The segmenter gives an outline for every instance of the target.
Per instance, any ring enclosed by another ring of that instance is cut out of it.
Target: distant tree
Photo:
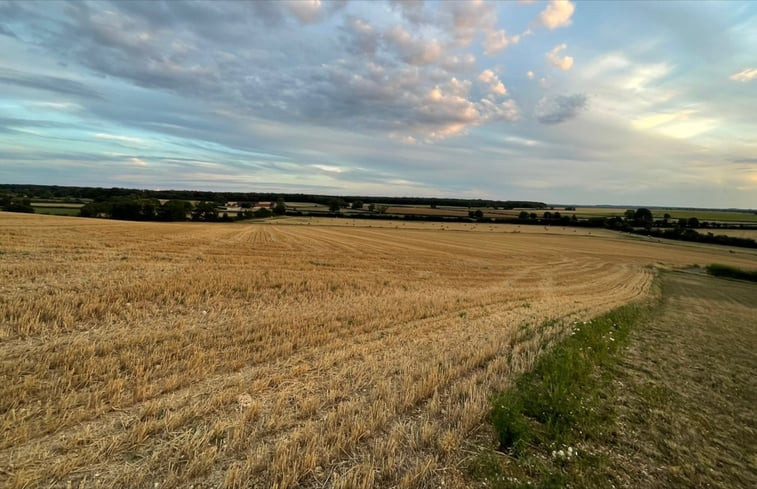
[[[351,205],[352,209],[362,209],[364,204],[363,203],[361,200],[355,200],[357,201],[353,201]]]
[[[547,220],[551,220],[552,218],[552,213],[548,211],[547,211],[543,213],[543,218]]]
[[[187,219],[187,214],[191,213],[193,207],[190,201],[176,200],[169,200],[161,206],[158,212],[158,219],[165,221],[183,221]]]
[[[254,213],[254,217],[259,218],[266,218],[271,216],[272,214],[270,210],[266,208],[260,208],[256,210],[255,209]]]
[[[624,215],[627,220],[631,220],[635,219],[636,212],[634,210],[630,209],[629,209],[625,211]]]
[[[640,208],[635,211],[634,216],[634,220],[641,223],[651,223],[653,220],[653,215],[651,211],[646,208]]]
[[[529,214],[529,218],[532,220],[536,220],[538,216],[537,215],[537,214],[533,212]]]
[[[376,209],[376,208],[375,204],[371,203],[367,206],[368,211],[370,212],[374,212]]]
[[[678,227],[684,228],[686,227],[688,222],[686,218],[679,218],[678,221]]]
[[[697,217],[692,217],[688,219],[687,224],[689,228],[696,228],[700,227],[700,223]]]
[[[518,216],[518,219],[521,220],[528,220],[529,218],[529,213],[526,211],[521,211]]]
[[[473,218],[478,220],[483,219],[484,215],[483,211],[480,209],[478,209],[474,211],[469,211],[469,217]]]
[[[378,212],[380,214],[386,214],[388,210],[389,206],[385,205],[379,205],[377,206],[376,207],[376,212]]]
[[[277,215],[284,215],[286,212],[286,205],[283,199],[282,198],[278,198],[275,205],[273,209],[273,213]]]
[[[347,204],[341,199],[331,199],[329,202],[329,212],[334,213],[338,213],[342,207],[343,207]]]
[[[111,204],[111,210],[110,214],[113,219],[126,220],[141,220],[142,216],[142,204],[139,199],[134,196],[127,196],[125,197],[118,197],[110,200]]]
[[[215,221],[218,219],[218,212],[216,202],[210,201],[201,201],[196,204],[192,212],[192,216],[194,220]]]
[[[27,198],[12,197],[4,201],[1,210],[8,212],[35,213],[34,209],[31,205],[31,200]]]

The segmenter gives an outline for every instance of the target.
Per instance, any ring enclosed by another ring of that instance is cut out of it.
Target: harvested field
[[[0,487],[258,487],[430,487],[455,485],[466,436],[484,422],[490,393],[506,386],[513,374],[529,368],[540,351],[565,333],[569,321],[584,319],[645,295],[657,266],[721,263],[755,269],[757,253],[703,245],[652,242],[613,233],[483,225],[303,219],[281,219],[263,223],[139,223],[0,213],[0,367],[4,381],[0,386]]]

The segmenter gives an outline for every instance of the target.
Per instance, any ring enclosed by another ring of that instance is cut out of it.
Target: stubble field
[[[653,242],[602,231],[466,224],[363,223],[349,220],[288,219],[257,224],[139,223],[0,213],[0,412],[0,487],[434,487],[460,484],[460,462],[466,458],[466,439],[484,426],[489,395],[531,365],[541,351],[570,330],[570,325],[646,295],[656,268],[718,262],[754,269],[756,253],[682,243]]]

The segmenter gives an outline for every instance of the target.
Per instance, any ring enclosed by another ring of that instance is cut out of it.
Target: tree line
[[[418,197],[345,196],[297,193],[247,192],[220,192],[189,190],[139,190],[123,188],[78,187],[47,185],[14,184],[0,184],[0,191],[41,199],[63,198],[92,200],[100,202],[119,197],[128,197],[135,196],[141,199],[153,199],[215,202],[221,204],[231,201],[244,202],[275,201],[280,198],[288,202],[307,202],[330,206],[336,198],[346,202],[360,201],[365,204],[414,205],[472,207],[495,207],[504,209],[525,208],[543,209],[548,206],[543,202],[527,201]]]
[[[273,208],[254,208],[254,202],[241,202],[240,211],[230,213],[226,211],[215,201],[200,201],[195,203],[185,200],[169,200],[161,204],[160,200],[152,198],[143,198],[136,194],[125,196],[112,197],[104,201],[91,201],[80,208],[80,217],[101,217],[122,220],[145,221],[183,221],[188,220],[214,222],[269,217],[273,215],[282,215],[287,211],[283,199],[279,198]]]

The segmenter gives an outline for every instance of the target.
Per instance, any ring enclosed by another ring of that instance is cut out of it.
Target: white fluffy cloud
[[[480,0],[472,0],[463,2],[442,2],[442,9],[447,12],[451,21],[451,26],[453,35],[457,43],[464,46],[470,44],[476,36],[480,30],[487,31],[493,30],[497,22],[497,15],[493,4],[484,2]]]
[[[436,62],[440,57],[442,53],[442,46],[437,39],[428,40],[413,38],[409,32],[400,26],[394,26],[385,33],[386,40],[395,47],[403,61],[413,65],[427,65]]]
[[[507,93],[506,87],[504,85],[495,73],[491,70],[487,69],[480,74],[477,79],[481,82],[487,85],[491,93],[492,94],[501,96],[505,96]]]
[[[554,66],[562,70],[569,70],[572,68],[574,60],[572,56],[567,56],[561,57],[560,53],[566,49],[567,49],[567,45],[563,43],[563,44],[557,46],[547,53],[546,52],[546,57],[549,63]]]
[[[734,81],[747,82],[753,80],[757,78],[757,68],[748,68],[736,73],[732,74],[729,78]]]
[[[544,26],[551,30],[570,25],[572,22],[571,18],[575,9],[575,5],[567,0],[552,0],[545,10],[540,13],[539,20]]]

